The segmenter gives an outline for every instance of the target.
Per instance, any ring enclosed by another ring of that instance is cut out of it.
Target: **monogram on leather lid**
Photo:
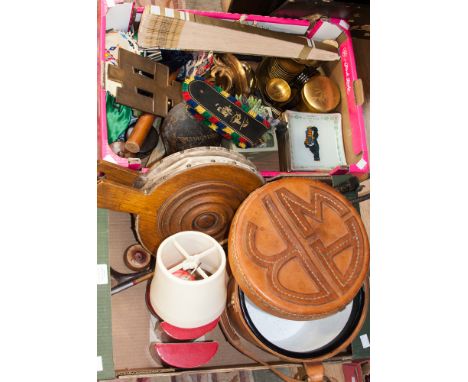
[[[345,197],[326,184],[308,179],[291,178],[271,182],[254,191],[242,204],[236,213],[231,226],[229,238],[229,262],[234,276],[243,292],[260,308],[274,315],[285,318],[299,320],[307,320],[331,314],[345,307],[356,295],[364,282],[369,266],[369,242],[364,226],[358,213]]]

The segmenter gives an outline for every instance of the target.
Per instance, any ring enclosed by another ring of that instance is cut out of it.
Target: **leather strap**
[[[304,363],[304,367],[307,374],[308,380],[308,382],[323,382],[324,380],[324,368],[322,363]]]
[[[231,325],[225,311],[220,318],[220,326],[225,337],[231,345],[244,355],[258,363],[266,367],[277,376],[286,382],[297,382],[299,381],[304,382],[304,379],[298,379],[290,377],[275,369],[276,366],[271,365],[261,360],[249,351],[243,348],[241,344],[241,340]]]

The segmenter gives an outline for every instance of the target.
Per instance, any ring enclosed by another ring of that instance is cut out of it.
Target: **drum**
[[[160,131],[161,137],[168,155],[177,152],[195,147],[212,146],[220,146],[222,139],[220,135],[190,115],[184,102],[181,102],[172,108],[163,122]]]
[[[254,190],[264,184],[264,180],[253,164],[240,154],[220,147],[202,147],[187,150],[170,155],[151,167],[145,175],[105,162],[99,162],[98,169],[103,175],[98,181],[98,207],[131,213],[135,215],[135,230],[139,241],[148,252],[154,254],[158,246],[164,239],[177,232],[190,230],[201,231],[220,241],[226,238],[232,218],[239,205]]]

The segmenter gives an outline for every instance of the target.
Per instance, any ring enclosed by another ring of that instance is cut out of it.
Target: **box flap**
[[[116,375],[132,373],[130,370],[155,373],[159,368],[164,373],[176,371],[174,369],[163,366],[159,361],[152,358],[149,349],[151,342],[155,341],[154,322],[146,306],[145,299],[146,283],[142,283],[112,296],[112,321],[113,353]],[[131,272],[124,266],[123,257],[126,248],[136,242],[132,229],[131,214],[109,211],[109,259],[111,267],[119,272],[126,273]],[[205,335],[205,339],[219,341],[219,349],[215,356],[202,368],[194,370],[218,369],[236,367],[255,367],[256,363],[239,352],[227,342],[218,326],[215,330]],[[243,346],[263,361],[284,364],[281,360],[243,340]]]
[[[370,358],[370,313],[369,315],[370,309],[370,304],[369,306],[365,322],[359,333],[352,343],[352,359],[366,359]]]
[[[109,266],[108,257],[108,211],[103,209],[98,209],[97,214],[97,241],[98,245],[97,252],[97,273],[98,277],[97,284],[97,369],[97,379],[111,379],[115,377],[112,348],[111,307]]]

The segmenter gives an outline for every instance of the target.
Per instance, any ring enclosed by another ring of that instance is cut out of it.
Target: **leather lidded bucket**
[[[345,350],[356,336],[364,324],[370,299],[368,281],[364,284],[354,299],[341,311],[329,316],[319,319],[307,321],[298,321],[279,318],[262,311],[256,307],[240,289],[235,280],[231,279],[228,288],[228,300],[227,307],[220,321],[223,331],[226,332],[228,325],[239,336],[260,348],[288,362],[302,362],[307,363],[323,361]]]
[[[227,307],[220,320],[221,326],[229,341],[239,350],[249,356],[241,344],[240,337],[285,361],[304,363],[308,372],[323,370],[320,362],[341,352],[352,342],[364,323],[369,303],[369,290],[367,278],[369,266],[369,243],[367,233],[357,210],[343,195],[322,182],[301,178],[287,178],[268,183],[252,192],[242,203],[232,220],[228,243],[228,258],[233,277],[229,283]],[[310,380],[322,381],[322,377],[308,374]],[[283,374],[278,376],[288,381]]]

